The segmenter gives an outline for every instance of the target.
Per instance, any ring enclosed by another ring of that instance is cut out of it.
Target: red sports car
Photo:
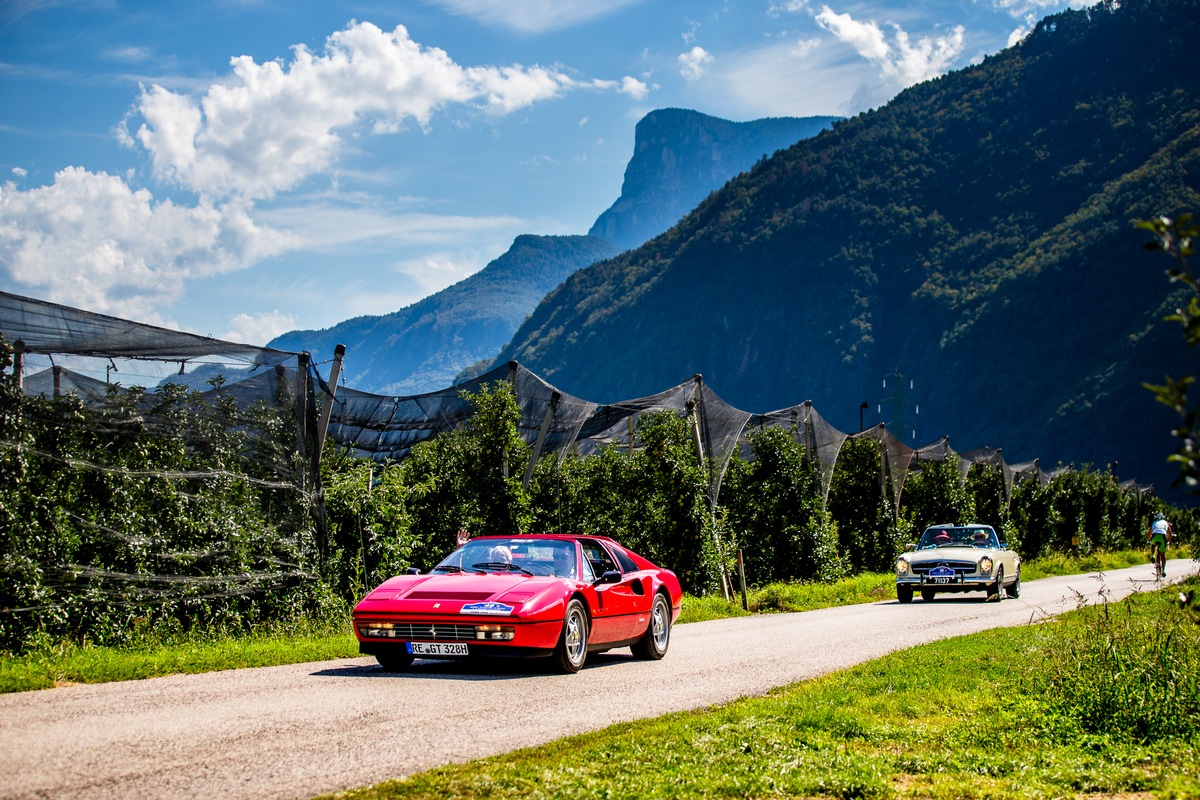
[[[353,610],[353,625],[363,654],[374,655],[384,670],[401,670],[417,658],[451,658],[475,656],[551,656],[560,670],[571,674],[581,669],[589,653],[629,646],[635,657],[656,661],[667,653],[671,628],[680,613],[682,594],[677,576],[603,536],[543,535],[474,537],[427,573],[392,577],[368,594]]]

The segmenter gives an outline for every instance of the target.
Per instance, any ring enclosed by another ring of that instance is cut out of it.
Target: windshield
[[[953,527],[946,526],[926,529],[917,549],[927,549],[950,546],[965,546],[985,548],[995,548],[999,547],[996,535],[990,527],[972,526]]]
[[[470,541],[450,554],[431,571],[437,573],[468,573],[509,572],[536,575],[576,578],[578,574],[578,560],[575,541],[513,537],[509,538],[489,538]]]

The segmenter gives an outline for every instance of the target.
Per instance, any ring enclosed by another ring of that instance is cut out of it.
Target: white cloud
[[[453,13],[471,17],[486,24],[506,26],[526,33],[538,33],[571,27],[615,12],[643,0],[507,0],[501,3],[494,0],[428,0],[433,3]]]
[[[135,138],[151,155],[155,175],[209,197],[268,198],[295,187],[308,176],[331,168],[343,146],[342,135],[365,122],[374,134],[392,133],[411,123],[427,128],[434,113],[452,104],[466,104],[492,115],[504,115],[577,88],[617,89],[635,97],[645,96],[646,86],[637,80],[579,82],[563,73],[538,66],[464,67],[454,62],[445,51],[415,43],[402,25],[388,33],[369,23],[355,23],[327,38],[324,53],[318,55],[296,45],[291,63],[272,61],[259,64],[246,55],[232,59],[232,76],[211,86],[199,100],[155,85],[142,91],[135,110],[143,119]]]
[[[21,167],[17,166],[12,168],[12,172],[16,177],[22,178],[27,176],[27,170]]]
[[[695,46],[691,50],[679,55],[677,59],[680,74],[685,80],[694,81],[702,77],[715,58],[700,46]]]
[[[36,290],[37,297],[132,319],[158,318],[158,310],[181,297],[186,281],[235,270],[287,250],[293,243],[287,235],[256,225],[243,204],[229,203],[220,206],[204,203],[192,208],[178,206],[168,200],[156,203],[147,189],[133,190],[118,177],[71,167],[57,173],[53,184],[24,192],[8,182],[0,193],[0,272],[8,284]]]
[[[220,338],[227,341],[256,345],[263,345],[280,335],[297,328],[296,319],[291,315],[275,310],[255,314],[239,313],[229,318],[230,327]]]
[[[1043,16],[1050,11],[1069,6],[1079,7],[1092,4],[1088,3],[1081,4],[1077,2],[1073,3],[1068,0],[993,0],[991,4],[994,9],[1010,13],[1013,17],[1020,18]]]
[[[965,32],[961,25],[955,27],[946,35],[935,38],[923,37],[913,44],[906,32],[893,23],[893,37],[891,43],[876,22],[861,22],[846,14],[838,14],[823,5],[821,11],[814,16],[815,20],[838,39],[852,46],[858,54],[877,66],[884,78],[896,83],[898,88],[903,88],[939,75],[946,71],[963,50]]]

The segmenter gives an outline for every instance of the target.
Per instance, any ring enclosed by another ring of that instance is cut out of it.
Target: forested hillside
[[[419,302],[387,315],[357,317],[321,331],[292,331],[273,340],[269,346],[292,351],[310,350],[318,358],[329,357],[338,343],[347,345],[345,383],[357,389],[385,394],[415,394],[453,385],[455,377],[463,368],[494,356],[541,298],[575,270],[619,252],[612,244],[592,236],[518,236],[509,250],[477,273]]]
[[[1119,464],[1120,475],[1170,483],[1171,413],[1156,405],[1141,383],[1194,371],[1177,329],[1160,321],[1176,302],[1162,256],[1146,253],[1131,220],[1200,207],[1200,78],[1194,68],[1200,21],[1198,0],[1130,0],[1047,17],[1022,43],[969,68],[911,88],[880,109],[857,116],[760,164],[713,195],[671,231],[640,248],[582,271],[545,299],[496,362],[515,358],[565,391],[600,402],[650,394],[699,372],[722,397],[741,408],[759,412],[810,399],[826,418],[844,430],[854,430],[861,401],[870,403],[865,422],[893,421],[896,434],[916,445],[948,433],[954,447],[1003,446],[1007,458]]]

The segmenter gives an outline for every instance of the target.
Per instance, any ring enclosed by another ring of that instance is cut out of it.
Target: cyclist
[[[1171,525],[1160,512],[1157,516],[1148,533],[1148,538],[1152,547],[1151,554],[1158,573],[1159,577],[1165,576],[1165,556],[1172,534]]]

